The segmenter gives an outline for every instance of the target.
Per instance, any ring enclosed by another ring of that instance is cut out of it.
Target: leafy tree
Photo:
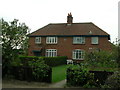
[[[22,49],[24,51],[26,50],[28,46],[27,43],[28,39],[27,34],[29,33],[29,29],[28,26],[25,25],[25,23],[19,23],[17,19],[15,19],[11,22],[4,21],[4,19],[1,19],[0,22],[1,20],[2,31],[2,35],[0,36],[2,39],[2,41],[0,42],[2,45],[2,54],[3,62],[2,60],[3,64],[3,69],[8,70],[4,68],[6,68],[10,66],[11,62],[15,60],[15,58],[16,60],[18,56],[18,52],[15,51],[18,49]]]

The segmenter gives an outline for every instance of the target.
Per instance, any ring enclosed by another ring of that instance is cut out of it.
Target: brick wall
[[[34,56],[34,53],[31,51],[36,50],[40,50],[42,47],[42,56],[45,56],[45,50],[48,49],[57,49],[57,55],[60,56],[68,56],[69,59],[73,58],[72,57],[72,51],[75,49],[81,49],[87,51],[89,51],[90,48],[99,48],[103,50],[111,50],[111,46],[110,42],[109,42],[107,37],[99,37],[99,43],[100,44],[96,45],[91,44],[91,37],[86,37],[85,40],[85,44],[73,44],[73,37],[58,37],[58,43],[56,44],[46,44],[46,37],[41,37],[41,44],[35,44],[35,37],[30,37],[29,42],[29,46],[28,55],[30,56]]]

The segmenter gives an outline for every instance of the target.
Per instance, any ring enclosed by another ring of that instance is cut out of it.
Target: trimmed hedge
[[[23,66],[28,66],[28,61],[37,60],[41,60],[42,62],[43,58],[35,56],[19,56],[19,58]]]
[[[19,56],[20,59],[22,64],[25,66],[28,66],[28,61],[35,60],[41,60],[42,62],[42,59],[45,63],[46,64],[52,67],[55,66],[62,65],[66,64],[67,60],[67,57],[65,56],[51,57],[44,57],[30,56]]]
[[[66,64],[67,60],[67,57],[65,56],[61,56],[57,57],[44,57],[43,59],[47,65],[52,66],[52,67],[55,66],[62,65]]]

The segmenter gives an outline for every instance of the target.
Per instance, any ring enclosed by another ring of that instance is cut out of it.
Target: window
[[[40,44],[41,42],[41,37],[35,37],[35,42],[36,44]]]
[[[90,43],[94,44],[98,44],[98,37],[92,37],[91,40],[92,38],[92,42]]]
[[[53,57],[57,56],[57,50],[55,49],[47,49],[46,52],[46,56],[49,57]]]
[[[84,51],[79,49],[75,49],[74,51],[73,49],[73,59],[83,60],[84,58]]]
[[[73,37],[73,44],[85,44],[85,37]]]
[[[49,44],[57,44],[57,37],[47,37],[46,39],[46,43]]]

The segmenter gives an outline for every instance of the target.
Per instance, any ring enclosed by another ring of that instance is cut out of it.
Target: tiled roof
[[[105,35],[109,36],[110,35],[98,27],[94,24],[90,22],[91,23],[72,23],[71,25],[67,25],[67,23],[63,23],[49,24],[40,29],[37,30],[29,35],[30,36],[42,36],[57,35],[55,36],[60,35],[58,36],[62,35],[66,36],[69,35],[67,36],[74,35]]]

